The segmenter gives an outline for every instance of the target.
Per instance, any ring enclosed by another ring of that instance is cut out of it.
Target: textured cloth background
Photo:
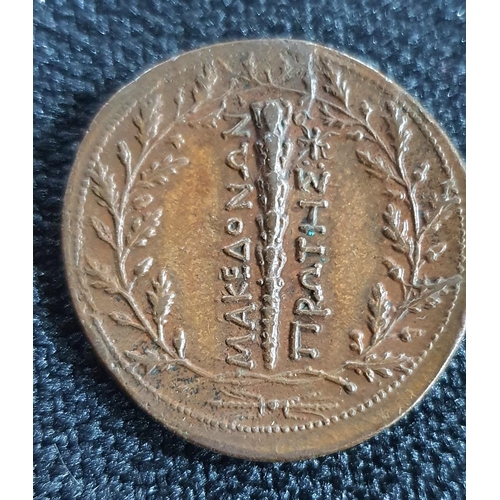
[[[61,206],[65,183],[79,144],[94,115],[114,92],[155,63],[192,48],[228,40],[267,37],[284,37],[310,40],[339,49],[374,66],[407,89],[435,117],[464,156],[465,152],[465,1],[424,0],[322,0],[193,0],[35,0],[35,41],[34,80],[35,203],[34,456],[34,495],[36,499],[257,499],[459,499],[465,497],[465,358],[463,346],[436,386],[414,410],[394,426],[353,449],[323,458],[288,464],[257,464],[229,458],[192,446],[161,427],[134,405],[99,363],[83,333],[71,305],[64,278],[60,245]]]

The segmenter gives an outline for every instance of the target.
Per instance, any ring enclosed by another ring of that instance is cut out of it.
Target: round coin
[[[413,98],[378,72],[337,51],[302,41],[258,40],[215,45],[190,52],[158,65],[118,92],[96,116],[79,150],[66,191],[63,234],[65,265],[74,305],[95,351],[127,393],[148,413],[183,438],[223,453],[252,460],[287,461],[328,454],[358,444],[396,421],[420,399],[446,365],[462,337],[465,305],[464,242],[465,206],[465,172],[459,156],[439,127]]]

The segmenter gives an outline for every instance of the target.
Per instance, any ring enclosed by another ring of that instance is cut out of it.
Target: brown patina
[[[463,334],[465,272],[464,267],[465,173],[459,156],[439,127],[408,94],[377,72],[336,51],[310,43],[281,40],[260,40],[217,45],[193,51],[156,66],[116,94],[96,117],[80,149],[68,184],[64,213],[64,252],[68,279],[74,303],[85,331],[99,356],[129,395],[150,415],[187,440],[230,455],[255,460],[297,460],[331,453],[357,444],[396,421],[422,397],[450,359]]]

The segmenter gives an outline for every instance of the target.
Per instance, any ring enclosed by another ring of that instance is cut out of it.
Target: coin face
[[[188,440],[229,455],[256,460],[295,460],[327,454],[355,445],[396,421],[422,397],[450,358],[463,333],[465,176],[459,156],[443,133],[415,100],[379,73],[334,50],[305,42],[281,40],[258,40],[217,45],[190,52],[156,66],[116,94],[97,115],[80,148],[67,188],[64,211],[64,257],[73,301],[86,332],[97,353],[128,394],[155,419]]]

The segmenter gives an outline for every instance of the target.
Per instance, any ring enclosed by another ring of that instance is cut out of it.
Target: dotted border
[[[329,418],[310,421],[303,424],[290,426],[284,425],[251,426],[242,424],[235,421],[229,422],[212,418],[197,412],[179,402],[174,402],[157,392],[155,388],[136,373],[130,373],[134,378],[144,387],[176,411],[217,429],[230,432],[261,433],[295,432],[328,426],[341,420],[354,417],[358,413],[362,413],[385,399],[406,380],[407,375],[403,374],[385,388],[377,391],[371,398]],[[74,255],[77,266],[79,265],[81,249],[83,245],[83,224],[85,209],[85,204],[90,184],[90,172],[92,165],[99,157],[111,136],[122,122],[127,118],[138,103],[137,99],[130,104],[122,106],[121,112],[117,112],[118,118],[112,119],[106,127],[106,133],[100,145],[95,148],[81,184],[77,223],[78,228]],[[363,81],[368,81],[380,89],[382,93],[391,97],[409,114],[423,134],[429,138],[450,180],[454,180],[453,173],[446,156],[434,135],[418,114],[411,109],[407,103],[396,96],[395,98],[377,82],[356,71],[357,62],[354,61],[353,67],[338,61],[338,66],[350,72],[354,72]],[[457,302],[460,285],[455,285],[455,295],[445,320],[438,333],[434,334],[426,348],[408,370],[410,376],[414,370],[426,357],[446,327]],[[94,316],[94,326],[123,370],[129,373],[126,369],[126,362],[122,355],[118,352],[102,327],[102,322]],[[457,210],[459,217],[459,240],[461,249],[459,257],[458,272],[462,273],[464,269],[465,230],[464,223],[463,209],[460,205]],[[191,67],[187,67],[177,73],[176,78],[191,69],[198,68],[197,64]],[[151,95],[164,80],[160,80],[144,97]],[[88,304],[94,309],[93,304]]]

